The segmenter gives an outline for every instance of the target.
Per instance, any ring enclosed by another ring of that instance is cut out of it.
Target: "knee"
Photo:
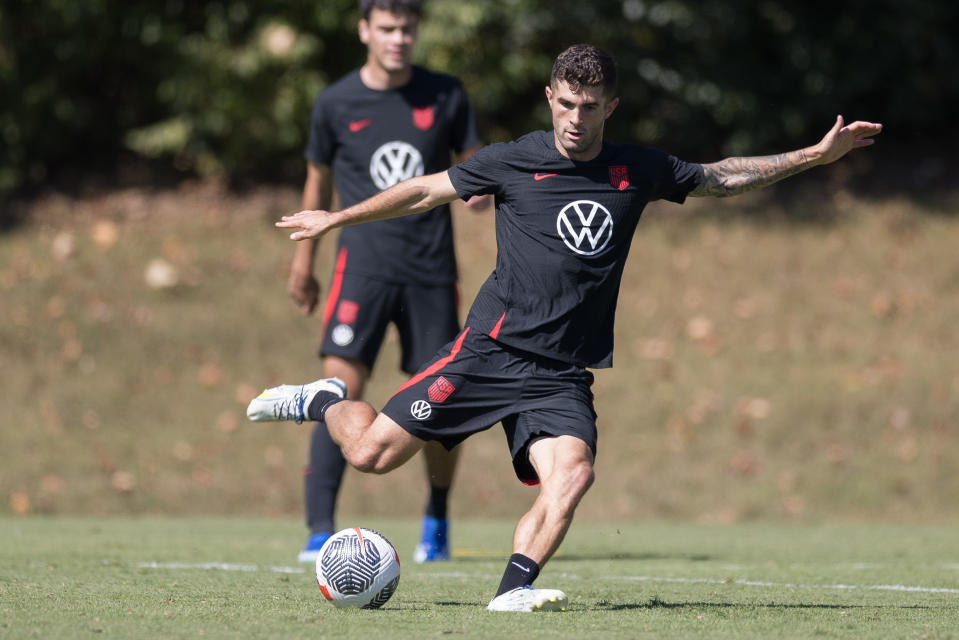
[[[363,473],[378,474],[384,473],[388,470],[383,463],[383,457],[380,452],[372,449],[364,449],[348,452],[344,451],[344,455],[351,466]]]
[[[572,466],[569,473],[568,479],[571,485],[570,491],[580,497],[590,488],[593,483],[595,478],[595,474],[593,466],[590,462],[585,461],[581,461]]]
[[[542,487],[548,496],[552,496],[551,503],[563,513],[570,514],[574,511],[585,494],[593,483],[595,475],[592,465],[587,460],[570,464],[553,477],[557,480],[549,483],[550,487]]]

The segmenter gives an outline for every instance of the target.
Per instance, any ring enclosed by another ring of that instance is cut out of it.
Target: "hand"
[[[304,316],[308,316],[315,310],[319,298],[320,288],[318,282],[312,273],[304,273],[293,270],[290,274],[288,281],[288,292],[293,300]]]
[[[871,136],[878,135],[882,129],[882,124],[862,121],[857,121],[845,126],[843,117],[839,114],[833,127],[823,138],[819,143],[810,149],[810,160],[815,164],[827,164],[835,161],[842,157],[851,150],[872,145],[874,141]]]
[[[311,211],[307,210],[288,216],[283,216],[280,221],[276,222],[275,226],[279,228],[285,228],[300,229],[289,236],[291,240],[298,241],[313,238],[319,238],[333,227],[332,212],[320,210]]]

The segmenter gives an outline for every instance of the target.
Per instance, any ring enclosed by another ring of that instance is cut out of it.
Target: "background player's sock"
[[[325,425],[316,424],[311,438],[309,464],[304,474],[304,493],[307,521],[311,533],[335,532],[333,516],[337,497],[346,462],[339,447],[333,442]]]
[[[425,515],[432,517],[438,520],[447,520],[448,498],[450,487],[438,487],[431,484],[429,498],[426,506]]]
[[[540,570],[539,565],[529,558],[521,554],[513,553],[508,562],[507,567],[495,596],[497,596],[517,588],[532,584],[538,575]]]

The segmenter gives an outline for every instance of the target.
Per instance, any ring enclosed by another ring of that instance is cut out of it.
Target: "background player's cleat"
[[[444,519],[439,519],[429,516],[424,516],[422,522],[421,539],[414,552],[414,561],[420,563],[450,560],[448,541],[448,521]]]
[[[344,398],[346,394],[345,384],[339,379],[335,378],[321,379],[308,384],[300,385],[283,385],[267,389],[251,401],[247,410],[247,416],[252,421],[293,421],[300,423],[306,418],[305,412],[316,395],[321,392],[328,392],[339,398]]]
[[[555,611],[566,611],[568,604],[568,598],[564,592],[553,589],[537,589],[528,585],[517,588],[502,594],[491,600],[487,608],[490,611],[519,612]]]
[[[307,541],[305,547],[298,553],[298,561],[304,563],[315,563],[321,548],[326,541],[333,535],[329,532],[313,533]]]

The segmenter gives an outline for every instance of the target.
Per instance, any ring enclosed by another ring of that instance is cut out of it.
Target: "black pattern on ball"
[[[390,599],[398,586],[400,576],[398,576],[383,587],[380,591],[368,604],[363,607],[365,609],[378,609]]]
[[[380,561],[380,553],[375,544],[364,545],[358,537],[351,536],[330,541],[330,548],[325,550],[321,559],[322,571],[331,586],[343,595],[353,595],[361,593],[370,588],[378,572]]]

